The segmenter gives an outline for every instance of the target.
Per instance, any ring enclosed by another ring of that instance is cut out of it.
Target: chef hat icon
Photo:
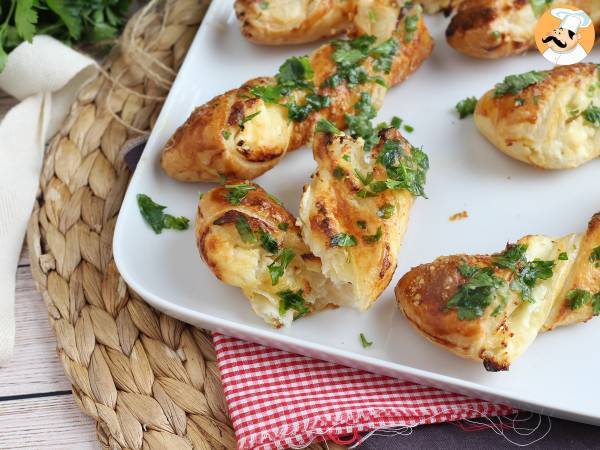
[[[580,28],[584,28],[590,26],[591,22],[590,18],[584,11],[580,10],[576,10],[576,11],[564,8],[555,8],[551,10],[551,14],[561,20],[560,28],[570,30],[576,34]]]

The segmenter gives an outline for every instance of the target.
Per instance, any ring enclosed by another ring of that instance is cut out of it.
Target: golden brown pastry
[[[359,30],[369,23],[376,25],[396,20],[384,10],[388,8],[396,8],[398,4],[408,3],[404,0],[240,0],[236,0],[235,9],[242,35],[252,42],[265,45],[277,45],[306,43],[329,37],[345,32],[360,34]],[[442,10],[448,13],[463,0],[421,0],[413,3],[420,4],[427,13],[434,13]]]
[[[213,99],[193,112],[189,118],[168,141],[161,157],[161,165],[168,175],[180,181],[216,181],[224,177],[228,179],[252,179],[272,168],[286,153],[308,143],[312,137],[314,125],[319,115],[328,118],[340,128],[346,128],[346,113],[357,115],[355,106],[366,92],[375,111],[380,107],[387,87],[397,84],[417,69],[431,52],[433,42],[416,7],[390,9],[394,21],[382,21],[371,28],[369,32],[385,33],[386,39],[377,40],[364,34],[351,41],[336,41],[320,47],[308,58],[291,58],[283,64],[276,78],[258,78]]]
[[[521,53],[535,47],[534,31],[538,20],[530,1],[526,0],[462,0],[446,31],[447,42],[454,48],[464,54],[479,58],[495,59]],[[594,23],[597,31],[600,24],[600,3],[596,0],[570,0],[566,2],[558,0],[551,1],[547,8],[566,4],[586,11]]]
[[[463,357],[482,361],[488,371],[506,370],[531,344],[540,330],[548,330],[557,326],[586,321],[600,312],[600,213],[592,218],[585,233],[568,235],[561,238],[552,238],[540,235],[526,236],[513,245],[509,245],[503,253],[489,256],[456,255],[437,258],[434,262],[416,267],[402,277],[395,289],[397,302],[407,318],[427,339]]]
[[[596,64],[581,64],[566,66],[558,66],[549,72],[543,71],[510,76],[484,95],[477,104],[474,116],[475,123],[480,132],[501,151],[516,159],[544,169],[558,169],[573,168],[600,156],[600,71]]]
[[[323,276],[319,258],[315,257],[301,239],[300,229],[295,223],[295,218],[275,199],[257,185],[249,182],[240,182],[213,189],[202,196],[198,208],[196,223],[196,233],[197,245],[202,258],[217,278],[226,283],[240,288],[249,300],[255,313],[271,325],[277,327],[289,325],[292,321],[306,314],[323,309],[343,299],[351,292],[336,287]]]
[[[398,255],[415,195],[424,195],[423,187],[428,166],[427,156],[422,151],[411,146],[394,127],[380,130],[377,142],[369,152],[365,152],[365,141],[331,133],[317,133],[314,142],[314,155],[318,167],[309,184],[305,186],[300,208],[300,217],[303,237],[313,253],[321,258],[324,274],[338,286],[350,285],[353,291],[352,306],[362,310],[368,309],[388,285],[396,269]]]

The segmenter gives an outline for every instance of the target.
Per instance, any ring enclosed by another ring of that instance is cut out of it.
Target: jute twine
[[[112,256],[112,240],[115,223],[130,176],[119,152],[126,141],[150,130],[205,11],[208,0],[156,0],[150,2],[131,19],[118,45],[110,54],[99,75],[82,89],[63,127],[49,145],[40,182],[40,194],[29,224],[27,237],[33,278],[44,299],[56,338],[59,357],[72,384],[73,395],[81,410],[96,420],[98,438],[103,448],[233,449],[236,444],[228,415],[211,340],[208,333],[164,315],[150,307],[127,286],[118,273]],[[322,448],[326,444],[313,444],[311,448]]]

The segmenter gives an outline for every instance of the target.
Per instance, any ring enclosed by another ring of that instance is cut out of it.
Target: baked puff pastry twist
[[[241,288],[257,315],[274,327],[286,326],[299,317],[328,307],[350,294],[334,286],[322,273],[320,260],[312,254],[301,238],[300,228],[295,224],[295,218],[275,199],[257,185],[249,182],[242,182],[215,188],[204,194],[199,202],[195,229],[198,248],[202,258],[217,278],[226,283]]]
[[[311,42],[346,32],[358,34],[365,28],[365,24],[378,24],[391,21],[394,17],[385,10],[407,3],[402,0],[272,0],[268,1],[258,0],[236,0],[235,11],[240,24],[240,31],[245,38],[254,43],[265,45],[299,44]],[[449,12],[462,1],[460,0],[421,0],[413,3],[420,4],[427,13],[433,13],[442,10]]]
[[[493,89],[489,91],[478,101],[474,115],[475,124],[481,133],[500,150],[513,158],[544,169],[560,169],[573,168],[600,156],[600,71],[597,64],[580,64],[566,66],[558,66],[550,71],[533,71],[523,74],[508,76]]]
[[[596,214],[590,221],[586,232],[555,238],[539,235],[526,236],[513,245],[508,245],[504,252],[489,256],[458,255],[441,257],[430,263],[415,267],[401,278],[395,289],[398,304],[410,323],[429,340],[461,356],[482,361],[488,371],[506,370],[531,344],[539,332],[553,329],[558,326],[583,322],[600,313],[600,214]]]
[[[272,168],[289,151],[299,148],[310,141],[317,118],[321,116],[333,121],[339,129],[347,127],[346,114],[356,114],[356,105],[365,93],[375,111],[380,108],[387,88],[400,82],[417,69],[431,52],[433,44],[417,6],[403,7],[396,6],[385,9],[391,20],[366,24],[359,37],[351,41],[337,41],[321,46],[310,57],[290,58],[281,67],[277,76],[253,79],[240,87],[217,97],[196,109],[168,141],[161,156],[161,165],[168,175],[180,181],[218,181],[224,177],[228,179],[252,179]]]
[[[323,272],[336,286],[350,286],[353,293],[351,306],[363,311],[369,308],[388,285],[396,269],[397,258],[415,195],[424,195],[423,187],[428,167],[428,157],[419,149],[412,147],[394,127],[380,130],[377,143],[369,152],[365,152],[365,142],[361,139],[356,140],[344,135],[329,133],[316,133],[313,153],[318,166],[309,184],[305,186],[300,208],[300,217],[303,237],[313,253],[321,259]]]
[[[566,2],[559,0],[547,0],[541,3],[527,0],[462,0],[446,31],[446,37],[449,45],[464,54],[478,58],[495,59],[522,53],[535,47],[535,28],[540,16],[544,11],[556,6],[567,5],[584,10],[591,18],[598,32],[600,24],[600,3],[596,0],[570,0]],[[534,7],[535,2],[538,6]]]

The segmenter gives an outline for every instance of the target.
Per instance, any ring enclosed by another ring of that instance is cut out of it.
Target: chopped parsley
[[[267,251],[274,254],[279,250],[279,246],[275,238],[269,233],[265,231],[261,228],[258,233],[260,238],[261,246]]]
[[[329,133],[337,135],[343,134],[342,132],[333,125],[333,123],[326,119],[320,119],[317,123],[315,128],[316,132]]]
[[[345,154],[342,156],[342,160],[343,159],[348,162],[350,162],[350,156],[349,154]]]
[[[223,186],[228,190],[227,196],[227,200],[233,205],[240,205],[241,201],[245,198],[249,191],[256,190],[255,186],[243,183],[235,185],[227,185]]]
[[[554,1],[552,0],[529,0],[529,2],[536,17],[540,17],[552,3]]]
[[[381,227],[379,227],[374,235],[369,235],[363,236],[363,240],[367,243],[373,243],[377,242],[381,239],[382,235],[382,231]]]
[[[312,81],[314,73],[307,56],[293,57],[286,60],[280,67],[277,75],[275,76],[276,84],[272,85],[264,85],[254,86],[250,88],[250,93],[256,97],[261,98],[264,102],[274,104],[281,104],[287,108],[288,112],[288,118],[296,122],[303,122],[313,111],[318,111],[329,106],[331,102],[329,97],[316,94],[314,85]],[[294,99],[286,103],[281,103],[282,99],[294,90],[303,90],[307,92],[303,104],[298,104]]]
[[[366,349],[366,348],[370,347],[373,343],[373,342],[368,341],[363,333],[361,333],[360,332],[359,337],[362,347]]]
[[[384,143],[382,150],[377,157],[377,162],[385,166],[388,179],[384,182],[384,186],[378,185],[375,186],[375,191],[387,188],[395,190],[400,189],[405,189],[416,196],[426,197],[424,189],[429,162],[427,155],[420,149],[413,147],[409,153],[405,152],[399,140],[389,140]]]
[[[395,209],[394,205],[390,204],[391,203],[387,203],[381,207],[377,212],[377,216],[380,218],[385,219],[389,219],[394,213]]]
[[[405,18],[405,24],[404,26],[405,30],[405,34],[404,41],[408,43],[412,41],[414,37],[415,32],[417,31],[420,18],[420,14],[418,13],[414,15],[410,15]]]
[[[138,207],[143,218],[156,234],[161,234],[163,229],[186,230],[189,226],[189,219],[183,216],[177,217],[164,213],[166,206],[155,203],[150,197],[144,194],[137,194],[137,199]]]
[[[468,97],[458,102],[455,107],[459,115],[459,119],[463,119],[473,114],[475,110],[476,105],[478,101],[476,97],[472,96],[473,97]]]
[[[278,224],[278,228],[283,231],[287,231],[289,227],[289,224],[285,222],[283,222]]]
[[[231,134],[231,132],[227,130],[222,130],[222,132],[221,133],[224,139],[227,140],[230,138]]]
[[[596,246],[592,251],[589,258],[590,262],[594,262],[594,267],[600,267],[600,246]]]
[[[270,274],[271,280],[273,286],[277,284],[279,280],[283,275],[286,269],[295,256],[295,253],[291,249],[283,248],[279,254],[272,263],[267,266],[268,270]]]
[[[242,118],[238,124],[241,130],[243,130],[246,123],[248,122],[257,116],[262,112],[260,111],[257,112],[252,114],[251,114]]]
[[[494,92],[494,97],[500,97],[509,94],[517,94],[529,86],[536,84],[544,80],[548,75],[548,71],[530,71],[522,74],[510,75],[506,76],[501,83],[496,84]]]
[[[550,260],[546,261],[537,259],[528,262],[525,255],[528,246],[524,244],[513,244],[508,246],[504,252],[494,257],[494,262],[496,266],[512,271],[515,275],[510,287],[514,290],[518,291],[522,300],[532,303],[535,301],[533,297],[532,290],[539,279],[548,279],[552,277],[555,261]]]
[[[333,176],[338,179],[341,179],[346,177],[347,176],[347,172],[342,168],[340,166],[336,166],[333,170]]]
[[[583,113],[583,115],[584,119],[595,127],[596,127],[600,128],[600,107],[592,105],[590,105]]]
[[[577,310],[586,305],[591,303],[593,314],[596,315],[600,314],[600,292],[593,294],[587,290],[581,289],[573,289],[567,294],[567,298],[569,306],[572,310]]]
[[[409,133],[412,133],[414,131],[414,127],[410,125],[404,125],[404,130]]]
[[[239,215],[236,219],[235,223],[235,227],[237,230],[241,239],[243,243],[253,244],[257,242],[257,238],[252,229],[247,219],[244,215]]]
[[[443,310],[456,309],[459,320],[474,320],[479,317],[482,317],[486,309],[492,302],[495,294],[506,297],[505,292],[506,282],[502,279],[493,274],[493,269],[489,267],[478,267],[462,262],[458,268],[459,273],[466,278],[465,282],[459,286],[457,291],[450,299]]]
[[[390,126],[394,128],[398,129],[400,128],[402,123],[402,119],[396,116],[393,116],[390,122]]]
[[[339,233],[331,237],[330,242],[331,247],[347,247],[356,246],[357,242],[356,238],[352,235],[345,233]]]
[[[558,260],[568,260],[568,254],[565,252],[561,252],[558,257]]]
[[[292,309],[297,313],[294,317],[294,321],[311,311],[306,305],[304,298],[302,296],[303,292],[301,289],[295,292],[289,290],[280,291],[276,294],[280,297],[279,308],[279,312],[282,317],[288,310]]]
[[[336,72],[323,82],[323,87],[330,87],[334,88],[343,82],[347,82],[349,86],[363,84],[368,81],[374,81],[385,86],[384,80],[380,77],[370,77],[363,65],[364,61],[370,57],[374,59],[373,66],[376,70],[388,73],[391,69],[392,60],[399,48],[398,42],[393,38],[388,39],[380,44],[375,45],[376,40],[375,36],[367,35],[363,35],[353,40],[338,40],[332,41],[331,45],[335,49],[332,54],[332,58],[336,65]]]
[[[364,151],[367,152],[378,142],[378,136],[372,125],[371,120],[376,116],[377,112],[376,108],[372,105],[370,93],[362,92],[359,99],[354,106],[355,115],[346,114],[344,115],[348,128],[347,133],[354,138],[361,137],[365,140]]]
[[[374,176],[374,174],[372,171],[367,173],[366,175],[361,174],[361,172],[357,169],[355,169],[355,173],[357,177],[364,186],[368,186],[373,180]]]

